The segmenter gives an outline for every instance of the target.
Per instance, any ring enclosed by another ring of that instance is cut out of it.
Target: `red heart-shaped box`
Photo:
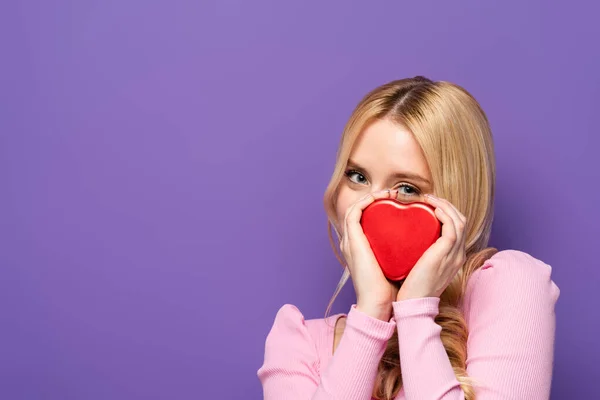
[[[390,280],[397,281],[405,278],[426,250],[441,236],[441,223],[434,214],[434,207],[422,202],[402,203],[392,199],[377,199],[363,210],[361,220],[363,231],[369,242],[372,250],[385,276]]]

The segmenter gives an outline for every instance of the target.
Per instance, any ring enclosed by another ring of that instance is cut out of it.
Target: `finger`
[[[442,208],[445,213],[451,217],[454,221],[456,225],[463,222],[459,212],[454,205],[447,200],[442,198],[433,197],[429,195],[425,197],[434,205]]]
[[[364,196],[360,199],[351,205],[346,211],[344,219],[345,227],[348,223],[348,219],[350,215],[357,206],[358,205],[363,204],[365,203],[370,204],[370,202],[374,201],[373,195],[372,193],[368,193],[368,194]]]
[[[445,214],[446,214],[452,218],[457,233],[460,239],[464,230],[466,222],[466,218],[462,215],[454,205],[445,199],[434,197],[430,197],[429,195],[424,197],[434,206],[442,208]]]
[[[454,257],[458,257],[464,253],[464,249],[466,240],[465,231],[466,222],[466,218],[452,203],[445,199],[437,198],[442,202],[443,211],[450,215],[453,221],[457,236],[452,248],[449,253],[451,255]]]
[[[449,210],[450,211],[452,212],[448,213],[452,216],[455,221],[460,220],[458,221],[466,222],[466,218],[458,209],[455,205],[446,199],[442,198],[437,198],[448,207],[447,214]]]
[[[442,233],[441,237],[436,241],[442,243],[443,243],[445,250],[449,253],[455,245],[458,236],[456,230],[453,219],[445,213],[444,209],[438,206],[435,210],[435,214],[442,223]]]
[[[394,196],[395,190],[387,190],[381,191],[367,194],[367,195],[355,203],[349,208],[347,217],[346,218],[348,226],[359,224],[362,212],[366,207],[378,199],[385,198],[390,198]]]

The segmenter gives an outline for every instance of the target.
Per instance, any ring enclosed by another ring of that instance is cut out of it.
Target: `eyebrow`
[[[397,172],[392,175],[395,178],[400,178],[411,179],[415,181],[419,181],[425,184],[430,185],[431,185],[430,181],[418,174],[416,174],[408,172]],[[359,164],[352,160],[348,160],[348,166],[352,168],[355,168],[363,171],[367,170],[359,165]]]

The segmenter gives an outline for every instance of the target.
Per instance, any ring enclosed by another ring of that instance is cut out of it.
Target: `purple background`
[[[356,103],[369,90],[389,80],[418,74],[463,85],[479,99],[492,123],[498,158],[498,198],[492,245],[527,251],[553,266],[553,278],[560,288],[553,399],[590,398],[600,380],[597,289],[600,285],[598,247],[600,207],[597,117],[600,97],[597,14],[596,2],[505,1],[501,2],[372,2],[350,6],[349,2],[135,1],[3,1],[0,7],[0,205],[0,399],[259,399],[262,395],[256,372],[262,361],[264,340],[280,305],[294,302],[308,318],[321,318],[341,272],[328,244],[321,198],[329,178],[342,127]],[[354,297],[348,283],[332,312],[346,312]]]

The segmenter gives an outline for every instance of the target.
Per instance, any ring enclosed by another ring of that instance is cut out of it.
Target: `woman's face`
[[[339,233],[343,235],[343,224],[346,211],[351,205],[370,192],[374,192],[387,189],[399,189],[399,201],[419,201],[424,193],[432,193],[432,181],[429,169],[422,151],[410,132],[402,126],[387,120],[377,120],[368,126],[360,135],[352,151],[339,187],[337,200],[336,213],[337,220],[336,227]]]

